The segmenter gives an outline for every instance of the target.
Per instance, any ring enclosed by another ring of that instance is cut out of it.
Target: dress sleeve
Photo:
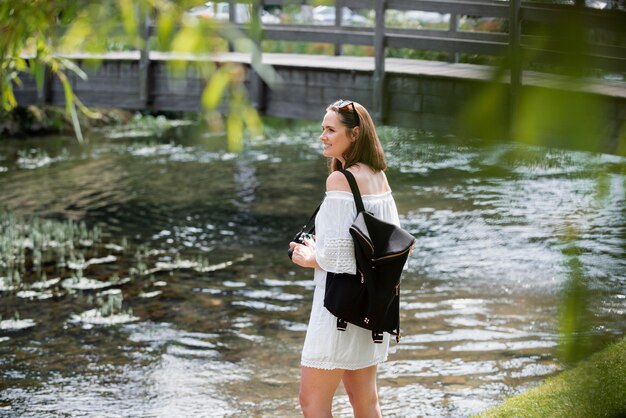
[[[316,218],[316,238],[315,249],[317,262],[322,269],[328,272],[356,274],[356,263],[354,251],[354,245],[349,230],[356,216],[356,209],[351,194],[348,198],[336,194],[328,193]]]

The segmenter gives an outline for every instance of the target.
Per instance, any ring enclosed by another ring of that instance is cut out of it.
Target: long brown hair
[[[347,135],[351,138],[353,129],[358,126],[359,128],[359,133],[356,139],[344,154],[345,167],[343,167],[338,158],[331,158],[329,165],[329,171],[332,172],[342,168],[347,168],[358,163],[362,163],[367,165],[376,172],[386,170],[387,166],[382,146],[378,136],[372,119],[367,109],[360,104],[355,102],[349,105],[338,108],[336,105],[341,102],[335,102],[328,106],[326,110],[338,113],[341,124],[345,126]],[[358,121],[355,117],[352,106],[358,115]]]

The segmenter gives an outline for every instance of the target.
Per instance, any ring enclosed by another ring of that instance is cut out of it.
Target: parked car
[[[208,2],[203,5],[194,7],[188,11],[189,15],[207,19],[211,18],[216,20],[227,21],[229,20],[229,12],[230,4],[223,2],[216,3],[214,2]],[[237,23],[246,23],[250,21],[250,8],[247,4],[236,4],[235,13],[235,18]],[[261,22],[265,24],[275,24],[280,23],[280,18],[262,9],[261,14]]]
[[[313,19],[314,23],[325,25],[333,25],[335,22],[335,6],[318,6],[313,8]],[[347,7],[342,7],[342,24],[347,25],[361,26],[369,24],[369,20],[365,17],[353,12],[352,10]]]
[[[448,23],[450,19],[450,14],[443,14],[435,12],[415,11],[408,11],[404,13],[406,21],[417,21],[423,23],[435,24],[438,23]]]

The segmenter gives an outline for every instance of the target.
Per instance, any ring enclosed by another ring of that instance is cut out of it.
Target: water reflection
[[[134,139],[94,137],[84,149],[76,146],[72,137],[0,142],[0,190],[3,208],[22,216],[39,215],[51,220],[78,219],[101,231],[89,246],[77,243],[64,266],[42,263],[43,278],[27,265],[18,284],[0,267],[0,416],[87,415],[95,413],[130,416],[298,416],[297,383],[299,357],[312,296],[312,277],[289,263],[284,246],[321,198],[325,172],[316,126],[291,130],[269,130],[266,139],[250,143],[240,157],[227,152],[224,140],[188,131],[182,136]],[[380,370],[380,392],[384,416],[466,416],[482,410],[509,395],[527,389],[561,368],[555,358],[559,293],[568,276],[568,252],[561,249],[573,238],[580,265],[592,287],[594,334],[606,342],[626,331],[626,260],[626,161],[619,157],[508,144],[486,145],[450,138],[434,138],[392,128],[381,130],[391,167],[388,173],[404,224],[419,240],[403,283],[402,315],[403,339]],[[335,416],[350,416],[351,410],[346,394],[340,391]],[[573,224],[578,234],[569,239]]]

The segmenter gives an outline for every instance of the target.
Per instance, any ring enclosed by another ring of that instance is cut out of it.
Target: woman
[[[314,274],[315,288],[312,310],[301,359],[300,403],[305,417],[331,417],[332,398],[341,380],[344,385],[356,417],[381,417],[376,384],[377,365],[386,360],[390,336],[386,332],[382,344],[373,344],[371,332],[350,323],[345,331],[337,330],[337,320],[323,305],[326,276],[327,272],[356,274],[356,265],[353,242],[349,233],[349,228],[356,216],[356,208],[349,184],[344,174],[337,170],[345,168],[354,175],[363,199],[365,209],[383,220],[399,225],[397,209],[384,172],[386,165],[383,150],[370,115],[366,109],[358,103],[340,100],[327,108],[323,121],[320,139],[323,144],[323,155],[330,158],[330,174],[326,181],[326,196],[315,220],[316,236],[314,241],[309,240],[302,244],[291,242],[289,247],[293,249],[292,261],[299,266],[316,269]]]

